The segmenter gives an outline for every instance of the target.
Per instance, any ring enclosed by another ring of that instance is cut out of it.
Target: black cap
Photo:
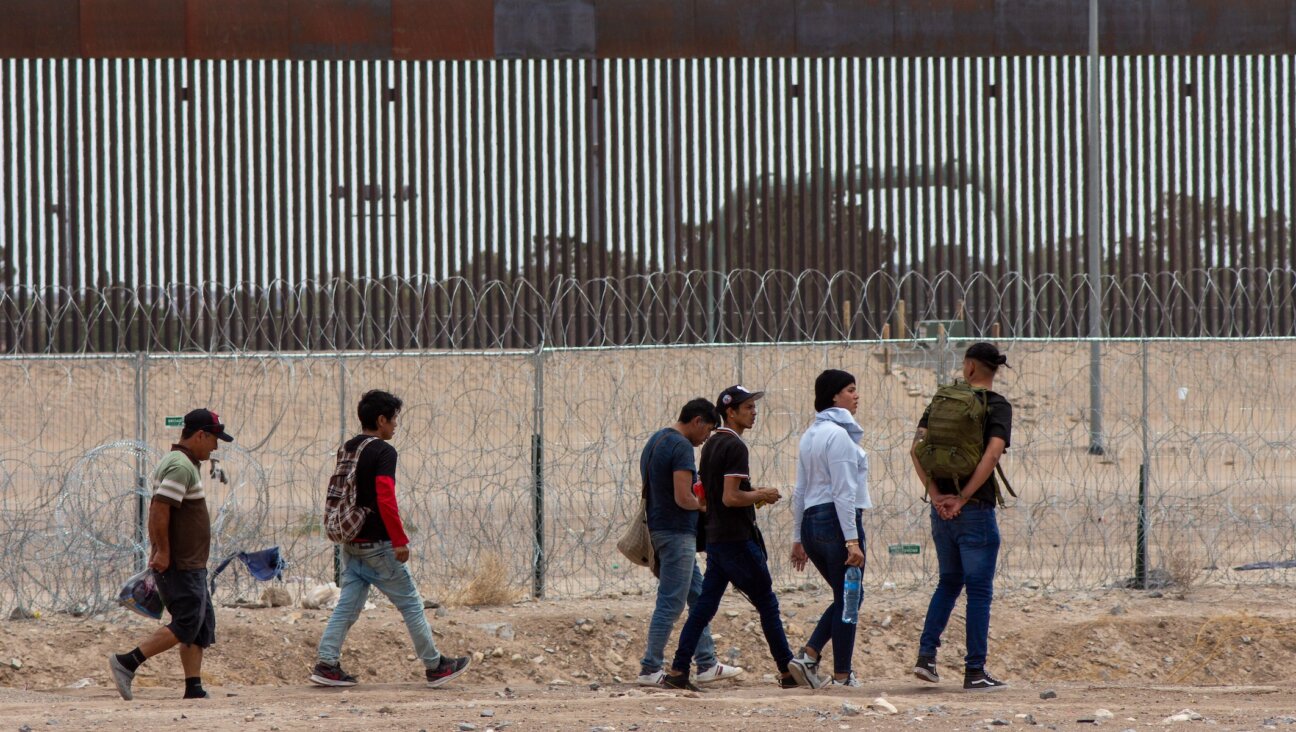
[[[965,353],[965,357],[979,361],[989,367],[992,371],[997,370],[1001,366],[1007,366],[1007,359],[994,344],[986,342],[978,342],[969,347]]]
[[[221,421],[219,415],[207,409],[196,409],[186,414],[184,418],[184,430],[189,431],[204,431],[215,434],[221,441],[232,442],[234,438],[224,431],[225,426]]]
[[[831,407],[837,394],[851,384],[857,383],[855,377],[845,370],[826,369],[815,380],[815,411],[819,412]]]
[[[745,402],[751,400],[759,399],[764,396],[765,392],[761,391],[752,392],[740,385],[734,385],[722,391],[716,402],[716,406],[723,416],[725,410],[731,408],[735,408]]]

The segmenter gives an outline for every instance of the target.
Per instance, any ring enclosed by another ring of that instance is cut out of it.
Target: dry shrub
[[[1202,571],[1201,563],[1197,560],[1194,553],[1187,550],[1181,551],[1169,551],[1164,554],[1165,569],[1172,583],[1182,590],[1187,590],[1194,586],[1200,578]]]
[[[509,568],[497,553],[487,553],[474,565],[475,573],[467,583],[451,592],[445,601],[450,605],[475,607],[507,605],[513,603],[523,595],[522,591],[509,583]]]

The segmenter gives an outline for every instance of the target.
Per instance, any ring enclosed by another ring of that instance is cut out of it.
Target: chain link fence
[[[438,350],[419,343],[407,350],[97,354],[13,354],[0,358],[0,377],[9,407],[0,413],[0,611],[21,607],[82,613],[106,606],[145,553],[141,516],[148,497],[147,476],[176,433],[164,420],[200,405],[219,410],[237,439],[203,469],[216,535],[213,557],[278,545],[302,586],[331,579],[334,555],[320,528],[324,489],[338,443],[357,429],[354,405],[364,389],[387,388],[407,400],[395,444],[401,453],[397,487],[413,548],[413,571],[427,594],[442,597],[467,583],[493,554],[518,592],[555,597],[587,597],[648,589],[651,576],[625,562],[613,546],[638,500],[637,458],[646,436],[672,421],[682,403],[736,382],[768,391],[750,439],[755,483],[792,492],[798,438],[812,418],[813,379],[823,367],[847,368],[858,377],[875,508],[866,517],[869,589],[919,590],[934,583],[936,571],[924,504],[907,455],[915,424],[937,384],[955,374],[971,337],[989,337],[1011,313],[905,329],[904,337],[800,341],[715,343]],[[1004,466],[1019,496],[1002,514],[1002,584],[1085,589],[1143,580],[1235,584],[1288,581],[1282,570],[1241,572],[1235,566],[1296,557],[1296,407],[1282,397],[1292,385],[1293,338],[1100,339],[1103,454],[1091,454],[1091,339],[1000,337],[1011,366],[997,386],[1015,405],[1014,436]],[[789,567],[790,501],[760,510],[779,586],[814,580]],[[618,318],[668,322],[677,314],[662,300],[617,292]],[[225,602],[260,590],[241,575],[223,577],[218,597]],[[840,303],[827,298],[797,322],[840,318]],[[751,311],[758,303],[730,300],[729,312]],[[1147,535],[1146,563],[1139,565],[1139,529]],[[917,545],[919,554],[891,553],[903,545]]]

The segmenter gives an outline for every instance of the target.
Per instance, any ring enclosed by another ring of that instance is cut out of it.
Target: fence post
[[[135,394],[136,420],[135,439],[137,444],[136,457],[136,529],[135,542],[137,549],[137,571],[142,571],[146,566],[148,557],[145,545],[147,538],[147,473],[148,467],[145,463],[147,440],[147,381],[148,359],[147,354],[141,353],[136,356],[135,375]]]
[[[1090,445],[1088,451],[1091,455],[1104,455],[1101,357],[1101,347],[1098,340],[1102,334],[1102,267],[1100,235],[1100,179],[1101,171],[1098,104],[1098,87],[1100,70],[1099,55],[1099,19],[1098,0],[1090,0],[1089,23],[1089,52],[1087,90],[1087,116],[1088,138],[1086,176],[1087,202],[1086,233],[1088,244],[1088,289],[1090,353]]]
[[[1139,472],[1138,517],[1136,537],[1135,576],[1135,588],[1146,589],[1148,585],[1147,576],[1149,553],[1147,538],[1148,521],[1147,506],[1148,487],[1150,480],[1149,425],[1149,388],[1148,345],[1145,337],[1141,342],[1141,374],[1142,378],[1141,393],[1141,423],[1142,459]]]
[[[533,535],[533,597],[537,599],[543,598],[545,593],[545,566],[544,492],[543,451],[544,411],[544,346],[542,341],[536,350],[534,359],[533,428],[531,451],[533,483],[534,524]]]

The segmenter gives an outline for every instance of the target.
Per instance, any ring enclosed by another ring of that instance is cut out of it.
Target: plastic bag
[[[164,604],[156,586],[155,578],[151,569],[146,568],[128,579],[119,594],[119,603],[123,606],[146,617],[160,620]]]

